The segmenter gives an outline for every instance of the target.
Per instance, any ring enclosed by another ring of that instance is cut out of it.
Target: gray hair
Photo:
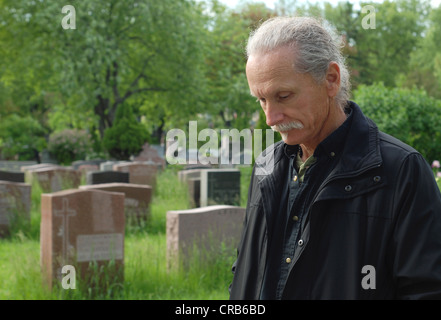
[[[302,73],[308,73],[319,83],[324,81],[330,62],[336,62],[340,68],[340,89],[335,99],[338,106],[344,109],[350,94],[350,79],[349,72],[346,66],[345,58],[340,51],[344,44],[343,38],[337,34],[336,30],[326,20],[320,21],[314,18],[306,17],[275,17],[264,22],[259,28],[252,32],[248,40],[246,50],[247,58],[253,55],[263,54],[284,46],[290,46],[299,53],[294,63],[295,71]]]

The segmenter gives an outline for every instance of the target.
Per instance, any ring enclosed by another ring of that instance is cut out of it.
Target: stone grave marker
[[[38,163],[35,161],[13,161],[9,160],[3,161],[4,160],[0,161],[0,170],[11,171],[21,171],[21,167],[24,166],[34,165]]]
[[[240,171],[237,169],[208,169],[200,171],[200,206],[207,206],[219,204],[240,206]]]
[[[25,181],[25,176],[23,172],[7,171],[1,171],[0,169],[0,180],[13,182],[24,183]]]
[[[11,224],[15,222],[22,223],[30,223],[31,191],[31,186],[28,184],[4,181],[0,181],[0,238],[9,235],[10,233]]]
[[[200,178],[188,178],[187,181],[189,196],[189,204],[191,208],[195,208],[200,207]]]
[[[97,190],[88,190],[72,189],[49,194],[41,194],[41,226],[40,230],[41,264],[44,280],[51,289],[57,281],[61,285],[64,274],[60,272],[64,266],[74,266],[77,286],[85,287],[81,285],[89,286],[96,290],[106,290],[108,285],[120,285],[123,281],[124,241],[125,224],[124,213],[124,194]],[[105,283],[104,278],[111,279],[112,283]],[[96,270],[100,270],[102,272],[97,275]]]
[[[191,169],[187,170],[182,170],[178,171],[178,178],[180,182],[187,184],[188,188],[189,196],[189,204],[191,208],[195,208],[200,206],[200,172],[206,169]]]
[[[105,184],[86,185],[80,186],[80,189],[89,190],[99,190],[113,192],[120,192],[125,194],[124,204],[126,223],[138,223],[141,221],[147,221],[150,215],[150,205],[152,194],[152,186],[124,183],[107,183]]]
[[[27,171],[31,171],[46,168],[54,168],[52,167],[58,168],[63,166],[51,163],[39,163],[41,164],[27,165],[21,167],[21,171],[26,173]]]
[[[81,183],[81,174],[79,171],[65,167],[60,166],[56,167],[51,167],[38,169],[34,170],[26,171],[25,176],[26,181],[31,184],[34,179],[36,179],[40,185],[41,188],[44,193],[50,193],[73,188],[77,188]]]
[[[212,255],[218,255],[222,247],[232,249],[236,248],[239,243],[246,209],[240,207],[224,205],[217,205],[193,209],[167,212],[166,230],[167,242],[167,261],[168,267],[184,266],[188,265],[193,257],[194,249],[203,258],[208,258]]]
[[[154,188],[156,184],[156,175],[158,170],[157,166],[153,164],[149,164],[138,162],[131,163],[127,163],[117,164],[113,166],[113,170],[121,172],[129,172],[129,183],[136,184],[149,185]]]
[[[165,161],[164,157],[159,154],[158,149],[152,146],[147,143],[145,143],[142,148],[142,151],[135,157],[132,159],[136,162],[149,162],[156,165],[159,168],[165,168]],[[161,146],[156,146],[159,147]]]
[[[99,167],[98,165],[90,164],[83,164],[79,166],[78,166],[76,170],[80,172],[81,178],[82,180],[86,181],[87,177],[87,174],[90,172],[94,172],[99,171]]]
[[[178,177],[179,181],[184,182],[184,183],[187,182],[187,179],[194,178],[200,178],[200,173],[202,170],[206,170],[206,168],[204,169],[198,168],[200,169],[194,169],[182,170],[178,171]]]
[[[109,171],[97,171],[95,172],[88,172],[86,178],[86,184],[89,185],[99,184],[110,183],[129,183],[129,173],[127,172]]]
[[[117,161],[107,161],[100,164],[100,171],[113,171],[113,165],[117,164],[119,162]]]
[[[95,166],[98,168],[99,168],[101,163],[105,162],[107,160],[96,159],[94,160],[79,160],[72,162],[72,165],[73,169],[78,170],[79,170],[81,166],[90,165]]]

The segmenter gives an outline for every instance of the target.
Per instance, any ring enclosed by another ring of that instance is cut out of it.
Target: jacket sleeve
[[[248,193],[247,204],[246,213],[243,224],[242,231],[241,239],[237,249],[237,257],[239,256],[240,248],[243,246],[245,231],[247,227],[247,222],[249,213],[249,209],[250,201],[252,193],[252,187],[254,182],[255,176],[255,167],[253,167],[250,182]],[[229,285],[229,289],[230,299],[232,299],[234,295],[234,293],[232,296],[232,291],[234,279],[235,273],[236,275],[236,270],[238,261],[238,257],[233,264],[231,268],[232,274],[233,272],[233,282]]]
[[[393,186],[395,190],[393,202],[394,212],[396,221],[393,236],[393,275],[396,285],[396,299],[441,299],[441,195],[432,171],[428,164],[420,154],[412,153],[402,162],[397,183]]]

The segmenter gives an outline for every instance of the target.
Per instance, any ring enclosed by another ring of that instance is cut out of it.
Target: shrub
[[[365,115],[375,121],[379,129],[397,138],[418,150],[426,159],[430,163],[435,159],[441,159],[441,101],[427,95],[425,91],[415,89],[393,88],[386,88],[382,83],[369,86],[361,85],[354,92],[354,101],[359,104]]]
[[[120,160],[129,160],[130,156],[140,152],[144,143],[147,141],[147,130],[142,124],[137,121],[133,113],[132,108],[128,105],[122,105],[118,107],[115,117],[115,121],[113,126],[105,131],[103,139],[103,144],[105,148],[113,158]]]
[[[42,151],[46,146],[46,141],[44,137],[45,131],[44,129],[38,121],[30,116],[23,117],[16,114],[12,114],[4,118],[0,118],[0,145],[2,156],[7,159],[11,159],[18,155],[20,160],[34,160],[38,159],[38,153]]]
[[[50,153],[60,164],[67,165],[71,164],[73,161],[85,159],[92,151],[92,146],[91,135],[84,130],[72,129],[65,129],[51,134],[49,138],[48,149]]]

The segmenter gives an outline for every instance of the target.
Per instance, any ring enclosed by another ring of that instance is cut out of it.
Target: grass
[[[174,300],[197,300],[214,299],[219,300],[228,299],[228,286],[232,279],[231,266],[235,258],[235,250],[225,248],[222,252],[208,260],[193,259],[190,268],[167,269],[166,248],[166,211],[188,209],[188,196],[186,186],[179,183],[177,176],[177,167],[173,166],[160,173],[151,204],[151,217],[149,222],[141,227],[126,226],[124,272],[124,289],[110,290],[100,295],[91,297],[87,291],[58,289],[48,290],[43,284],[40,266],[40,250],[39,239],[41,190],[38,185],[32,185],[32,194],[31,223],[19,230],[14,230],[11,236],[5,239],[0,239],[0,300],[23,300],[98,299],[157,300],[161,299]],[[248,185],[251,168],[241,168],[241,204],[245,206]]]

